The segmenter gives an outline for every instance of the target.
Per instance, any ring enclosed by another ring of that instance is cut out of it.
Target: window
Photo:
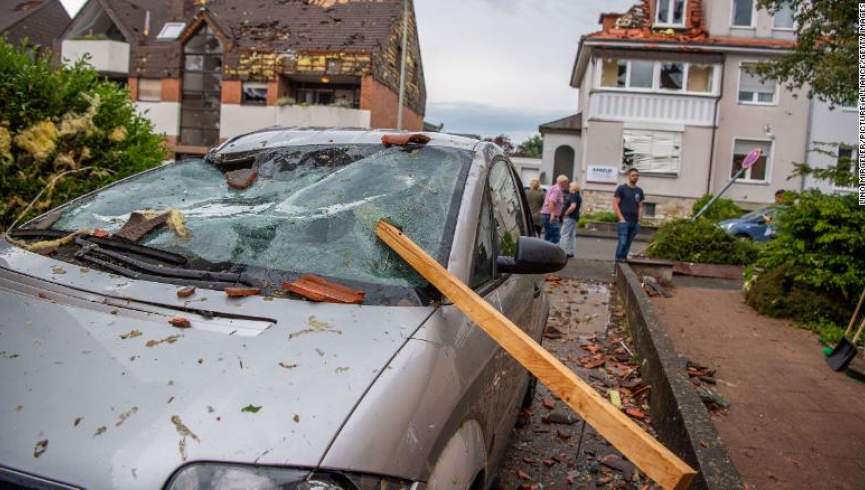
[[[855,147],[841,144],[838,149],[836,164],[837,169],[841,172],[849,173],[852,172],[855,163],[857,159],[857,152]],[[835,187],[838,189],[850,189],[852,184],[844,182],[835,182]]]
[[[517,243],[520,236],[525,235],[524,215],[521,203],[521,197],[513,179],[509,166],[505,161],[498,161],[490,171],[488,182],[491,193],[496,232],[496,247],[499,255],[511,257],[515,255]]]
[[[647,173],[677,174],[680,170],[681,140],[682,134],[678,132],[663,131],[627,130],[623,132],[624,139],[622,165],[622,170],[632,167],[637,168],[640,172]]]
[[[732,23],[732,27],[753,27],[754,9],[754,0],[733,0]]]
[[[242,104],[247,105],[267,105],[267,99],[268,87],[266,83],[254,82],[243,82],[242,87]]]
[[[753,140],[734,140],[733,163],[730,176],[733,177],[741,170],[743,161],[748,153],[757,148],[762,149],[762,155],[758,160],[751,168],[746,170],[738,180],[765,182],[768,174],[767,163],[771,155],[772,143],[767,141]]]
[[[656,24],[659,25],[680,26],[684,26],[684,20],[685,0],[657,0],[657,9]]]
[[[749,73],[746,69],[753,64],[741,64],[739,72],[739,82],[738,101],[741,103],[775,105],[776,82],[770,80],[761,80],[757,75]]]
[[[651,89],[653,87],[654,71],[654,62],[650,61],[635,60],[630,62],[630,75],[629,86],[639,88],[647,88]]]
[[[780,8],[773,14],[773,29],[786,29],[790,30],[794,29],[794,22],[795,22],[793,10],[789,2],[784,2]]]
[[[493,247],[492,237],[493,235],[492,212],[489,200],[489,196],[485,195],[480,216],[477,233],[472,262],[472,270],[469,285],[474,289],[479,287],[493,279],[495,255]]]
[[[163,27],[157,36],[157,40],[176,40],[183,31],[186,25],[184,22],[166,22]]]
[[[138,101],[158,102],[161,101],[162,83],[161,79],[148,79],[140,78],[138,84]]]
[[[627,63],[625,60],[611,59],[604,59],[602,64],[601,81],[601,86],[606,87],[617,87],[622,88],[626,87]]]
[[[703,65],[691,64],[688,69],[687,92],[710,93],[713,91],[713,65]]]
[[[326,62],[326,74],[339,74],[341,71],[341,61],[333,59],[328,59]]]
[[[652,218],[656,217],[656,203],[644,202],[643,205],[643,217],[648,218]]]
[[[660,88],[667,90],[682,90],[683,86],[683,81],[684,65],[681,63],[662,63],[660,73]]]

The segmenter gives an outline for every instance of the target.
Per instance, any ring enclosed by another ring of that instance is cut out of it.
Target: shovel
[[[845,339],[850,336],[853,327],[857,319],[862,306],[865,301],[865,288],[862,293],[846,330],[842,339],[836,346],[834,349],[828,347],[824,347],[823,352],[827,359],[835,355],[839,348],[848,341]],[[830,366],[833,366],[830,361]]]
[[[846,336],[841,339],[832,352],[826,359],[829,366],[835,371],[840,371],[845,370],[850,362],[855,356],[857,352],[856,344],[865,327],[865,318],[863,318],[852,341],[849,341]]]

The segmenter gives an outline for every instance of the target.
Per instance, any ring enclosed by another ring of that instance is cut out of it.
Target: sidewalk
[[[691,361],[717,370],[715,389],[731,403],[725,413],[713,415],[713,421],[734,463],[751,490],[776,489],[865,489],[865,385],[828,369],[815,334],[793,327],[786,321],[762,317],[745,304],[740,291],[699,288],[676,287],[671,298],[652,298],[660,319],[665,325],[677,351]]]

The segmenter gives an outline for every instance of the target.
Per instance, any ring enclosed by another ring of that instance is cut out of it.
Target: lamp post
[[[408,0],[403,0],[403,28],[401,54],[400,82],[397,118],[397,129],[403,129],[403,112],[405,93],[405,82],[406,66],[407,52],[408,30]]]

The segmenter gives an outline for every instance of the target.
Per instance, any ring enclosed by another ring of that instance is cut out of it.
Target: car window
[[[524,215],[522,205],[521,196],[507,162],[500,160],[494,164],[489,175],[489,186],[496,231],[496,247],[500,256],[513,256],[516,251],[516,247],[519,237],[526,234]]]
[[[483,285],[493,279],[494,271],[495,254],[493,244],[493,224],[492,213],[489,196],[485,194],[478,225],[477,235],[474,248],[472,263],[472,270],[469,284],[473,289]]]
[[[188,236],[181,237],[165,227],[145,236],[139,243],[216,264],[248,268],[253,267],[288,273],[308,273],[377,285],[401,287],[424,287],[426,282],[376,238],[374,228],[379,219],[388,218],[431,255],[443,263],[450,252],[451,231],[473,153],[448,147],[427,146],[409,151],[377,145],[300,145],[257,151],[246,165],[257,171],[257,179],[246,189],[231,189],[227,183],[227,172],[236,168],[224,168],[201,159],[168,165],[122,182],[64,208],[55,229],[68,230],[101,228],[115,234],[130,218],[130,212],[178,210],[184,218]]]

